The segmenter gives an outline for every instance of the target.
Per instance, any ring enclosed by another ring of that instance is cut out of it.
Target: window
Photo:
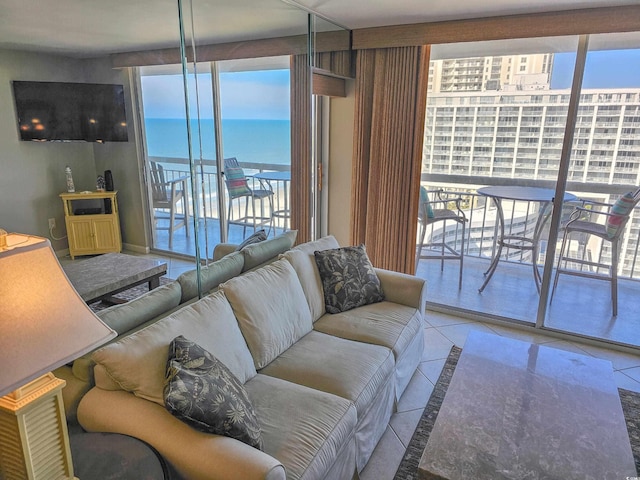
[[[217,177],[224,160],[217,158],[215,135],[217,126],[222,134],[223,158],[235,157],[248,175],[267,170],[286,171],[290,169],[291,146],[290,133],[290,82],[289,57],[268,58],[218,62],[221,118],[215,116],[211,65],[207,63],[197,64],[197,74],[188,74],[189,109],[191,117],[187,123],[181,65],[140,68],[140,78],[147,157],[150,171],[155,166],[161,166],[166,180],[190,175],[188,139],[188,126],[191,134],[192,155],[197,167],[199,201],[196,208],[199,219],[205,219],[212,246],[219,242],[225,229],[220,223],[220,207]],[[184,254],[194,254],[187,249],[194,242],[172,242],[166,227],[169,221],[165,213],[153,210],[154,247]],[[289,197],[281,191],[283,184],[275,185],[274,210],[289,210],[283,203]],[[229,241],[240,243],[243,237],[243,226],[231,225],[229,229]],[[194,215],[192,203],[189,197],[189,215]],[[284,229],[284,223],[278,218],[277,229]],[[266,187],[256,184],[255,188]]]

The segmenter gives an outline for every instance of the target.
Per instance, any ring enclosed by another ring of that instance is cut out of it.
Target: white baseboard
[[[150,252],[150,248],[146,246],[135,245],[133,244],[123,243],[123,250],[125,250],[137,253],[144,254],[149,254]]]

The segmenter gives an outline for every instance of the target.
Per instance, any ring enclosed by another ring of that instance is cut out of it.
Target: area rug
[[[138,297],[149,291],[148,284],[147,282],[114,295],[113,297],[124,302],[129,301]],[[105,309],[113,304],[100,301],[92,303],[88,306],[95,312],[97,312]],[[159,277],[160,285],[164,285],[175,281],[166,277]]]
[[[428,440],[443,401],[452,376],[461,353],[463,349],[453,346],[436,385],[406,450],[393,480],[416,480],[419,462]],[[620,398],[629,434],[632,452],[635,460],[636,470],[640,473],[640,393],[619,389]]]

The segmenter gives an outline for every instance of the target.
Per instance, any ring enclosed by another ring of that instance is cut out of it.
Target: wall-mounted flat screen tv
[[[123,85],[110,84],[12,81],[20,138],[24,141],[74,141],[97,142],[128,142]]]

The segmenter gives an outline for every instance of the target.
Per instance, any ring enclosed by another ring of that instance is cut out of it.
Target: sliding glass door
[[[589,37],[584,60],[584,73],[580,88],[574,133],[568,167],[567,188],[580,196],[579,206],[585,208],[574,213],[575,222],[569,225],[569,232],[562,255],[568,260],[558,263],[562,242],[558,241],[555,247],[554,267],[561,267],[555,286],[551,284],[553,299],[547,307],[544,323],[546,328],[633,346],[640,346],[640,321],[637,314],[637,300],[640,293],[640,265],[638,261],[640,229],[640,211],[637,207],[631,210],[628,221],[622,224],[618,233],[616,218],[608,215],[613,204],[626,194],[637,191],[640,182],[640,35],[636,33],[593,35]],[[617,276],[617,301],[612,296],[611,280],[612,269]],[[560,225],[560,241],[563,236],[568,217]],[[614,303],[617,303],[617,315],[614,315]],[[614,256],[616,244],[619,255]],[[556,279],[556,269],[551,280]]]
[[[141,68],[140,73],[141,95],[143,108],[152,227],[155,248],[193,256],[195,252],[189,217],[197,218],[201,250],[211,257],[213,246],[223,241],[239,243],[258,228],[264,228],[270,236],[288,228],[291,142],[289,61],[287,56],[196,64],[197,74],[189,72],[187,84],[193,94],[189,97],[191,118],[187,124],[183,80],[179,65]],[[219,162],[219,156],[225,159],[235,159],[247,178],[247,187],[254,191],[272,191],[266,199],[255,202],[257,220],[253,226],[253,203],[251,197],[230,195],[226,186],[219,192],[218,172],[224,171],[225,161]],[[189,125],[196,172],[195,181],[191,186],[187,127]],[[201,199],[194,208],[188,199],[193,185]],[[248,208],[249,218],[239,221]],[[220,138],[219,151],[215,139]],[[183,194],[187,181],[190,185]]]
[[[186,255],[195,255],[195,232],[193,219],[198,218],[197,228],[203,228],[203,218],[209,222],[211,232],[220,231],[217,201],[217,184],[215,180],[216,164],[211,76],[206,69],[207,65],[198,65],[198,75],[194,74],[192,68],[187,77],[187,85],[190,90],[199,94],[190,97],[189,112],[196,112],[200,117],[187,119],[187,109],[185,105],[185,87],[181,65],[163,65],[139,68],[140,88],[140,102],[142,106],[146,159],[145,168],[149,199],[149,213],[154,248]],[[200,177],[192,180],[189,157],[190,137],[192,150],[198,154],[198,170]],[[191,193],[194,188],[202,189],[203,202],[199,202],[194,210]],[[219,242],[219,234],[214,236]]]
[[[433,46],[432,51],[423,162],[422,184],[427,187],[452,190],[463,196],[463,208],[468,219],[464,249],[465,258],[462,290],[456,289],[458,262],[446,261],[442,272],[439,263],[420,259],[417,274],[429,279],[433,307],[464,311],[489,318],[526,323],[543,328],[640,347],[639,326],[632,319],[639,288],[637,209],[633,209],[618,242],[620,255],[614,268],[614,244],[605,234],[598,237],[581,230],[567,239],[558,285],[553,289],[563,237],[570,219],[586,221],[599,216],[592,228],[605,229],[608,217],[597,212],[609,212],[610,205],[627,192],[634,192],[640,183],[640,149],[635,140],[640,128],[640,76],[636,70],[640,35],[636,33],[575,37],[551,38],[473,44]],[[427,231],[427,239],[445,239],[457,249],[462,247],[461,233],[455,223],[446,227],[436,226]],[[618,315],[614,317],[610,274],[613,267],[618,275]],[[518,248],[532,243],[522,239],[533,239],[536,248]],[[495,271],[490,270],[491,260],[497,260]],[[545,191],[545,198],[529,194]]]
[[[471,44],[433,45],[431,53],[421,184],[429,191],[443,189],[452,196],[462,196],[461,207],[467,219],[464,240],[460,224],[453,222],[439,222],[427,226],[424,243],[439,243],[443,240],[458,252],[464,247],[463,287],[458,290],[458,261],[447,260],[443,263],[432,258],[420,259],[416,274],[429,280],[431,302],[456,310],[535,325],[540,295],[540,275],[544,262],[556,182],[561,163],[573,68],[559,68],[558,56],[571,66],[575,63],[578,40],[576,36],[486,42]],[[424,247],[421,256],[431,256]]]
[[[257,194],[255,201],[247,197],[234,197],[227,188],[227,222],[228,242],[239,243],[257,229],[263,229],[270,237],[289,229],[291,149],[290,73],[288,56],[253,59],[222,61],[217,64],[219,75],[223,155],[229,165],[229,159],[235,159],[248,179],[248,187]],[[242,220],[247,211],[250,218]]]

